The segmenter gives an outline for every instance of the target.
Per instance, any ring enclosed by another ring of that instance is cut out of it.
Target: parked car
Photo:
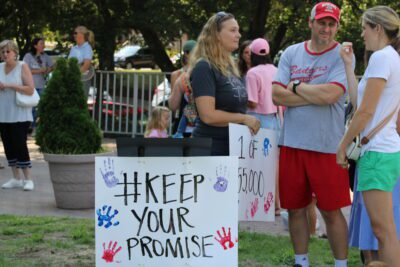
[[[51,49],[45,48],[44,51],[46,54],[50,56],[50,58],[54,61],[52,62],[56,62],[59,57],[67,58],[65,57],[69,56],[64,52],[60,51],[62,50],[55,49]]]
[[[141,67],[155,68],[156,64],[154,58],[154,57],[149,48],[143,48],[137,45],[128,45],[123,47],[114,54],[114,63],[116,67],[126,68],[130,69],[131,68],[143,68]]]

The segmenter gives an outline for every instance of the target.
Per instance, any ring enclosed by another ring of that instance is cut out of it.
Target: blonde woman
[[[29,127],[33,119],[32,114],[32,108],[28,107],[21,107],[16,105],[16,91],[22,94],[31,95],[34,93],[34,83],[31,72],[28,65],[18,60],[19,50],[15,42],[9,40],[5,40],[0,43],[1,56],[3,61],[0,65],[0,128],[1,136],[8,164],[12,168],[13,178],[1,186],[3,189],[22,188],[26,191],[30,191],[34,189],[34,184],[31,178],[31,163],[27,143],[27,136]],[[20,170],[22,170],[25,180],[21,178]]]
[[[189,66],[189,73],[197,110],[199,114],[200,119],[196,124],[192,136],[197,137],[208,137],[212,138],[212,155],[229,155],[229,138],[228,123],[240,123],[248,126],[253,134],[257,133],[260,127],[260,122],[255,117],[246,114],[247,103],[248,99],[246,89],[241,79],[236,65],[231,55],[232,52],[238,49],[240,36],[239,26],[233,15],[225,12],[219,12],[211,17],[204,26],[198,38],[196,47],[192,53]]]
[[[72,47],[70,53],[68,57],[77,59],[80,66],[80,70],[82,74],[87,73],[92,64],[93,54],[92,46],[94,46],[94,36],[93,32],[89,30],[84,26],[79,26],[75,28],[73,35],[76,45]],[[90,81],[84,82],[84,87],[86,96],[88,96],[90,85]]]
[[[337,153],[337,163],[347,169],[348,163],[345,151],[356,135],[361,134],[361,138],[365,137],[372,129],[392,112],[396,111],[387,124],[370,139],[368,143],[362,146],[361,157],[357,163],[358,173],[358,180],[356,190],[361,191],[364,202],[371,224],[372,230],[378,241],[378,249],[379,259],[391,266],[400,266],[400,247],[393,212],[393,198],[394,188],[400,175],[400,138],[396,130],[396,124],[400,100],[400,20],[398,14],[390,8],[385,6],[376,6],[365,11],[362,17],[362,35],[366,51],[374,51],[368,62],[367,68],[358,86],[352,67],[353,52],[351,44],[342,46],[341,53],[345,66],[349,87],[350,98],[353,106],[357,107],[356,111],[347,131],[339,145]]]

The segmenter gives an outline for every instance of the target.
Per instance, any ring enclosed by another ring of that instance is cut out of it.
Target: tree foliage
[[[27,51],[33,36],[42,33],[46,28],[59,33],[72,41],[72,30],[78,25],[85,25],[94,31],[96,39],[95,49],[99,57],[100,69],[113,69],[113,55],[116,45],[117,36],[132,29],[142,34],[146,45],[150,47],[160,68],[165,71],[172,71],[174,67],[169,59],[165,49],[171,41],[178,39],[182,33],[187,33],[193,40],[197,37],[207,19],[213,14],[219,11],[226,11],[234,14],[238,21],[241,28],[242,40],[264,37],[270,41],[272,57],[280,50],[292,44],[309,38],[308,19],[312,6],[320,1],[312,0],[299,1],[295,0],[197,0],[60,0],[53,1],[35,0],[16,0],[12,1],[0,0],[3,4],[0,10],[0,33],[3,38],[15,38],[22,51]],[[360,35],[361,31],[360,18],[363,10],[375,5],[388,5],[398,11],[400,10],[400,2],[382,0],[338,0],[333,2],[342,8],[342,17],[338,37],[338,41],[353,41],[358,63],[363,62],[363,44]]]

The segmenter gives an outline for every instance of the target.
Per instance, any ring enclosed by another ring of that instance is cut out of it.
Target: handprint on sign
[[[272,144],[271,144],[269,139],[267,138],[265,138],[264,141],[264,146],[262,150],[263,150],[263,153],[265,157],[269,155],[269,151],[271,147],[272,149]]]
[[[219,239],[216,237],[214,237],[216,241],[220,243],[224,250],[227,250],[228,248],[232,248],[234,247],[234,243],[232,241],[231,233],[231,229],[229,226],[228,231],[228,235],[226,232],[225,227],[222,227],[223,234],[221,237],[221,234],[219,230],[217,230],[217,232]]]
[[[221,164],[220,166],[216,168],[216,172],[217,180],[214,185],[213,187],[215,191],[220,192],[225,192],[227,189],[228,185],[228,181],[225,177],[227,176],[227,168],[225,165],[224,169]]]
[[[106,160],[104,160],[104,172],[100,167],[100,171],[103,178],[106,184],[106,186],[110,188],[115,186],[117,185],[119,181],[117,177],[115,176],[114,165],[114,161],[109,158]]]
[[[267,214],[270,208],[273,201],[273,193],[271,192],[269,192],[267,196],[268,197],[264,197],[264,212]]]
[[[113,225],[114,226],[115,226],[119,225],[119,221],[112,223],[112,219],[118,214],[118,210],[114,210],[114,211],[113,215],[110,215],[110,212],[112,207],[110,206],[108,206],[108,210],[107,207],[107,205],[105,205],[101,208],[103,209],[98,209],[96,213],[97,213],[98,217],[98,226],[102,227],[104,223],[104,228],[108,228]],[[106,208],[107,210],[106,212]]]
[[[255,200],[251,202],[250,207],[250,214],[253,219],[258,210],[258,198],[255,198]]]
[[[107,249],[105,248],[105,244],[103,241],[103,254],[102,259],[103,259],[108,263],[114,262],[114,257],[122,248],[120,245],[115,251],[115,249],[118,243],[117,244],[116,240],[112,246],[112,241],[110,241]]]

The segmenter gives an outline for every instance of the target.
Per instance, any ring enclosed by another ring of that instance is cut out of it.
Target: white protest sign
[[[95,170],[96,180],[96,197],[95,201],[96,215],[96,266],[106,266],[181,267],[203,267],[238,266],[238,213],[237,175],[238,161],[237,157],[150,157],[138,158],[116,157],[97,157]]]
[[[256,136],[252,136],[247,126],[235,124],[229,124],[229,136],[230,156],[239,156],[238,181],[239,203],[239,221],[274,221],[275,217],[274,209],[275,201],[275,187],[278,156],[277,137],[277,131],[265,129],[260,129]]]

